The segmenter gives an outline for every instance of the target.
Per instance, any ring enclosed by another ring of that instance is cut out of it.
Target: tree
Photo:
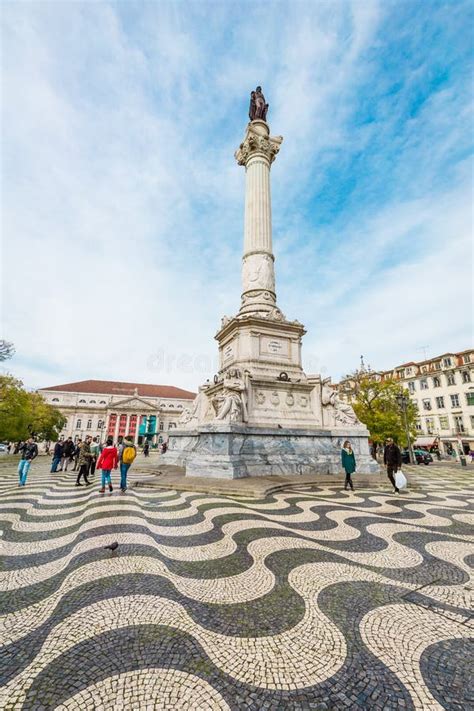
[[[401,393],[408,395],[408,391],[404,390],[397,382],[391,379],[378,381],[365,374],[354,376],[355,381],[353,407],[358,418],[366,425],[369,430],[371,438],[376,444],[381,444],[389,437],[393,438],[396,442],[404,446],[408,446],[404,419],[397,401],[397,396]],[[406,414],[410,438],[413,442],[416,437],[416,421],[418,412],[416,404],[409,400]]]
[[[14,355],[15,351],[14,344],[3,339],[0,339],[0,361],[4,361],[10,358]]]
[[[41,440],[57,440],[60,432],[66,422],[66,418],[55,408],[48,404],[40,394],[27,392],[24,388],[22,382],[9,375],[0,376],[0,441],[14,441],[23,440],[30,436],[34,436]]]

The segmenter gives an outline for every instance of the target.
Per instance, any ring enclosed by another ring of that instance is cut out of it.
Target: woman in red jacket
[[[105,448],[102,451],[95,467],[102,470],[102,487],[99,492],[104,494],[106,483],[108,483],[109,491],[113,491],[111,480],[111,471],[112,469],[116,470],[118,466],[118,452],[116,448],[113,444],[113,440],[110,436],[107,440]]]

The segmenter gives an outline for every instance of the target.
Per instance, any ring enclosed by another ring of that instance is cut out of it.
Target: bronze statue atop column
[[[261,120],[266,121],[267,112],[269,107],[269,105],[265,102],[265,98],[263,94],[260,86],[257,86],[255,91],[251,91],[249,114],[250,121],[257,120],[257,119]]]

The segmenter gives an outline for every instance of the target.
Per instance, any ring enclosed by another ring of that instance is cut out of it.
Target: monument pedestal
[[[170,438],[170,446],[164,458],[167,463],[186,467],[186,476],[232,479],[246,477],[286,475],[305,476],[315,474],[336,474],[341,471],[340,451],[344,440],[350,439],[355,453],[358,473],[364,474],[377,473],[379,469],[378,464],[370,457],[366,432],[352,428],[334,430],[320,429],[263,428],[230,423],[201,426],[194,430],[175,430]]]

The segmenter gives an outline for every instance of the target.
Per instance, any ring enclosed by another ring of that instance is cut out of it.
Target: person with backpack
[[[125,493],[127,486],[127,474],[136,456],[136,448],[132,440],[127,436],[123,441],[121,445],[119,458],[120,462],[120,469],[121,479],[120,486],[122,493]]]
[[[354,492],[354,488],[351,476],[356,470],[356,464],[355,457],[350,441],[346,440],[341,451],[341,456],[342,466],[345,472],[345,491],[349,488]]]
[[[111,493],[113,490],[111,479],[111,471],[117,469],[118,463],[118,452],[116,447],[114,446],[112,437],[108,437],[105,446],[100,455],[96,465],[97,469],[102,469],[102,486],[99,493],[104,493],[106,484],[108,484],[109,490]]]
[[[25,486],[28,473],[32,462],[38,455],[38,447],[31,436],[28,440],[19,447],[20,457],[20,461],[18,466],[19,482],[19,486]]]

